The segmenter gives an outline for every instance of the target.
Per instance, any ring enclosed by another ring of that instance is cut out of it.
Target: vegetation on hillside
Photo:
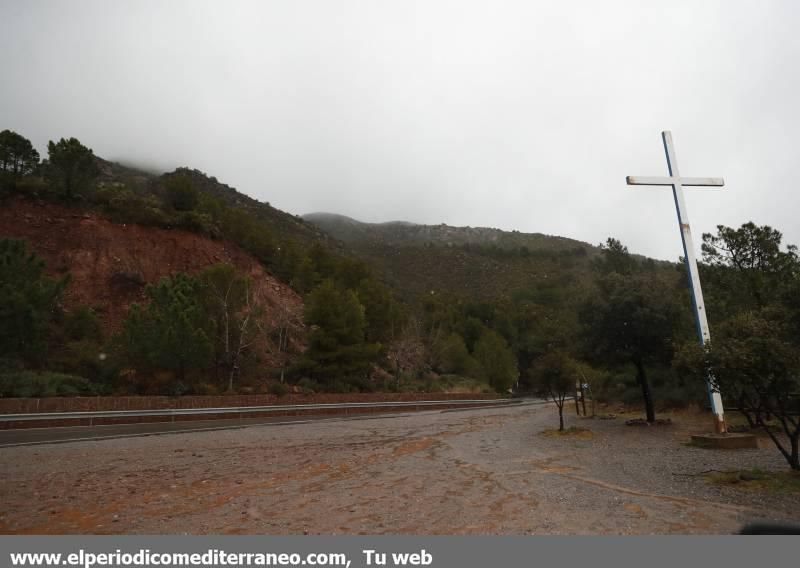
[[[304,217],[340,240],[360,258],[368,262],[386,282],[390,284],[405,302],[415,304],[423,295],[443,292],[481,300],[510,299],[513,294],[530,288],[534,282],[545,288],[549,282],[584,279],[590,276],[591,260],[598,255],[598,249],[585,243],[561,237],[501,231],[497,229],[438,225],[417,225],[409,223],[391,223],[375,224],[361,223],[345,217],[326,214],[312,214]]]

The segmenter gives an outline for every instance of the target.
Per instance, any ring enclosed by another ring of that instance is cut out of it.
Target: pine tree
[[[158,284],[147,287],[146,292],[149,302],[146,306],[136,304],[132,306],[120,339],[124,353],[132,367],[142,371],[165,370],[173,371],[177,380],[183,384],[188,371],[205,368],[210,364],[212,353],[212,344],[209,331],[209,318],[203,304],[201,283],[183,273],[170,278],[163,278]]]
[[[15,177],[31,174],[38,167],[40,158],[38,152],[29,140],[15,132],[9,130],[5,130],[0,133],[0,171],[7,173]]]
[[[66,139],[62,138],[56,143],[50,140],[48,147],[50,169],[49,175],[62,189],[66,198],[70,198],[85,189],[89,182],[96,174],[95,158],[92,150],[83,145],[75,138]]]
[[[66,278],[58,280],[47,278],[44,273],[44,262],[36,255],[28,251],[25,241],[6,239],[1,239],[0,244],[0,358],[41,361],[47,329],[67,281]]]
[[[512,387],[517,380],[519,375],[516,358],[504,338],[494,331],[488,330],[482,334],[475,347],[474,356],[483,369],[485,377],[496,391],[503,392]]]
[[[354,292],[340,289],[331,280],[326,280],[310,293],[306,300],[305,322],[311,329],[308,348],[300,364],[300,368],[316,378],[327,380],[357,379],[365,377],[380,354],[381,345],[376,343],[368,343],[365,336],[366,324],[365,311]]]

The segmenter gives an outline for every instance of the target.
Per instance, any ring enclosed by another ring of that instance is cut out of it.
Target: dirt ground
[[[0,449],[0,529],[1,533],[244,534],[599,534],[735,533],[747,521],[758,519],[800,520],[800,495],[761,493],[734,486],[711,486],[698,472],[750,468],[781,471],[788,469],[775,447],[733,451],[709,450],[687,446],[688,433],[706,431],[704,417],[689,414],[673,416],[674,425],[657,427],[626,427],[623,419],[589,420],[569,416],[567,424],[590,428],[590,435],[562,437],[541,434],[558,423],[554,408],[549,405],[450,412],[428,412],[404,416],[40,446]]]

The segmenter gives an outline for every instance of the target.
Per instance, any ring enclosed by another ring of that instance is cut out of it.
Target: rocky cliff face
[[[64,296],[65,309],[87,305],[95,310],[106,332],[119,330],[132,303],[143,300],[145,286],[167,276],[182,272],[193,274],[217,263],[230,263],[242,274],[248,275],[255,284],[255,297],[266,307],[267,317],[277,318],[287,315],[295,322],[302,321],[302,299],[287,285],[269,274],[257,260],[231,243],[213,240],[185,231],[113,223],[99,215],[48,203],[18,200],[5,203],[0,212],[0,238],[15,238],[27,240],[31,248],[45,260],[48,272],[54,275],[70,274],[70,280]]]

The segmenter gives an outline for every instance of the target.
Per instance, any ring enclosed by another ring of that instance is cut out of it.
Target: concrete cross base
[[[691,435],[692,444],[700,447],[712,449],[758,449],[758,444],[757,437],[751,434],[735,433],[727,433],[723,434],[709,433],[710,434]]]

